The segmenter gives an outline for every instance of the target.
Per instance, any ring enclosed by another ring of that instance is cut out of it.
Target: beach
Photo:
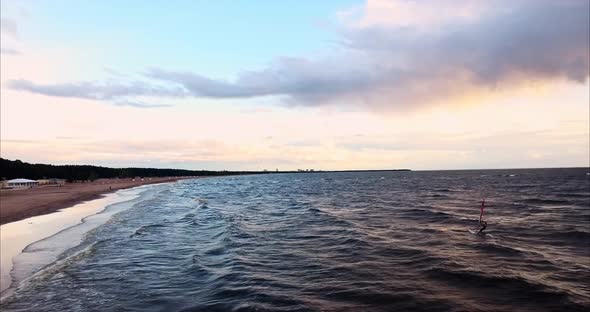
[[[12,270],[15,259],[26,247],[35,242],[43,240],[67,229],[83,223],[84,219],[101,211],[109,205],[132,197],[120,195],[123,190],[117,192],[111,193],[97,199],[80,203],[71,207],[59,210],[53,213],[36,216],[13,222],[6,224],[0,225],[0,288],[1,298],[5,295],[4,291],[12,284],[12,278],[10,274]],[[67,233],[68,238],[62,238],[60,243],[67,243],[69,247],[76,246],[69,243],[76,241],[75,237],[81,235],[71,235],[74,233]],[[55,254],[40,256],[41,261],[36,261],[42,264],[47,264],[46,260],[51,262]],[[61,248],[58,252],[62,252],[67,248]],[[57,249],[55,248],[43,248],[47,250]]]
[[[171,182],[187,178],[169,177],[157,177],[159,178],[111,179],[100,179],[92,182],[78,183],[69,183],[61,186],[55,185],[49,185],[23,189],[4,189],[0,190],[0,224],[4,224],[25,219],[31,217],[51,213],[64,208],[70,207],[83,202],[99,198],[108,193],[123,189],[144,185],[158,183]]]

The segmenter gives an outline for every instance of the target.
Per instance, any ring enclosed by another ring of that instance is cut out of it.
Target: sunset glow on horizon
[[[239,3],[232,1],[193,2],[93,1],[2,1],[1,108],[1,157],[37,163],[226,170],[291,170],[310,168],[318,170],[412,168],[417,169],[528,168],[547,167],[588,167],[590,159],[590,2],[585,0],[557,1],[434,1],[388,0],[348,1]]]

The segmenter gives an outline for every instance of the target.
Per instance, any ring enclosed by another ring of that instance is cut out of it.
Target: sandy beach
[[[0,190],[0,224],[4,224],[20,220],[34,216],[42,215],[75,205],[82,202],[99,198],[105,194],[119,190],[143,185],[167,182],[171,182],[187,178],[165,177],[160,178],[130,179],[100,179],[92,182],[80,183],[72,183],[59,186],[52,185],[23,189],[4,189]]]
[[[98,199],[83,202],[67,208],[51,213],[32,217],[6,224],[0,225],[0,302],[5,295],[4,291],[11,285],[13,280],[11,272],[22,279],[24,274],[12,271],[15,258],[29,245],[52,236],[67,228],[74,229],[76,225],[81,225],[83,219],[93,215],[108,220],[111,214],[95,215],[109,205],[136,197],[136,193],[128,194],[121,194],[122,191],[107,194]],[[84,227],[76,231],[63,232],[66,237],[59,238],[60,243],[52,246],[45,246],[44,250],[49,253],[35,259],[34,263],[48,264],[51,259],[55,260],[55,256],[70,247],[74,246],[80,242],[76,239],[85,234]],[[24,264],[25,277],[29,276],[31,264]],[[96,222],[91,222],[87,219],[86,224],[92,227],[97,226]],[[65,243],[65,248],[59,245]]]

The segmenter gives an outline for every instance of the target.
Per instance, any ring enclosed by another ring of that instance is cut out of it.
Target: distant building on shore
[[[17,178],[19,179],[14,179],[6,181],[5,182],[6,187],[12,188],[25,187],[30,187],[39,185],[39,182],[35,180],[26,179],[22,178]]]

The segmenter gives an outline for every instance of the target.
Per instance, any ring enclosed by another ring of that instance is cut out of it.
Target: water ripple
[[[41,271],[1,305],[3,311],[91,311],[114,310],[163,311],[537,311],[584,311],[590,309],[590,232],[587,227],[590,216],[590,179],[583,169],[362,173],[325,173],[248,176],[191,180],[177,183],[121,213],[86,238],[83,252],[63,254],[61,261]],[[489,199],[485,217],[489,224],[485,236],[470,234],[478,227],[479,199]]]

